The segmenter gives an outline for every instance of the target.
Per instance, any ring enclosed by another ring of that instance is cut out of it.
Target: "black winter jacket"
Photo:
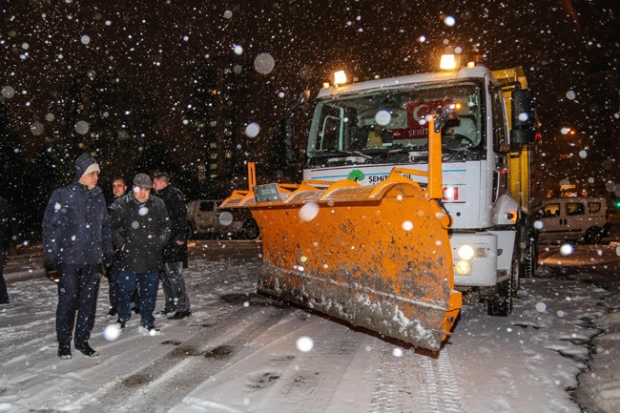
[[[156,272],[164,270],[163,250],[170,236],[170,222],[163,200],[151,195],[144,204],[140,204],[135,198],[131,191],[114,202],[111,207],[112,232],[115,247],[121,250],[120,269],[127,272],[140,273]]]
[[[168,185],[164,189],[157,191],[156,196],[160,197],[164,202],[171,222],[171,236],[164,250],[164,258],[165,262],[178,262],[187,261],[188,257],[187,240],[187,210],[185,198],[181,191]],[[178,246],[177,241],[184,242]]]
[[[22,241],[19,232],[16,218],[13,210],[5,199],[0,197],[0,250],[9,251],[11,243],[17,243]]]
[[[101,188],[95,187],[89,191],[87,186],[74,181],[72,184],[54,191],[49,201],[44,215],[43,228],[43,252],[46,263],[61,263],[85,265],[102,263],[103,254],[111,256],[113,252],[110,220],[107,210],[107,206]]]

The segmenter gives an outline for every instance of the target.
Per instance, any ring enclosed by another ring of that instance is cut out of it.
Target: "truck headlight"
[[[474,248],[469,245],[463,245],[457,249],[457,255],[460,259],[469,261],[470,260],[474,257]]]
[[[467,275],[471,270],[471,265],[468,261],[464,260],[459,260],[456,264],[455,268],[458,275]]]

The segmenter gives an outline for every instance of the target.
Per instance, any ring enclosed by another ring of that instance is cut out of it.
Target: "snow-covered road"
[[[231,258],[195,258],[186,273],[194,316],[180,321],[156,320],[163,334],[155,337],[141,336],[137,330],[139,320],[134,317],[118,339],[108,341],[103,334],[106,325],[107,281],[103,280],[99,298],[98,317],[91,343],[102,355],[92,360],[77,353],[71,361],[57,359],[54,323],[56,285],[44,278],[10,283],[11,305],[0,307],[0,411],[12,412],[272,412],[582,412],[574,396],[578,373],[588,367],[591,338],[600,332],[595,325],[602,316],[609,317],[618,296],[578,279],[556,278],[552,270],[544,267],[537,278],[524,280],[513,314],[506,318],[490,318],[474,297],[466,302],[452,336],[438,354],[407,348],[326,318],[255,294],[255,283],[261,260],[256,254],[244,253]],[[604,389],[611,398],[620,386],[612,380],[595,382],[585,395]]]

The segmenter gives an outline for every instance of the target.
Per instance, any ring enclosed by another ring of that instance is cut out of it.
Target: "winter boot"
[[[58,352],[58,356],[60,359],[67,360],[72,358],[71,349],[71,348],[70,344],[65,344],[59,343]]]
[[[191,314],[192,314],[190,309],[186,309],[188,310],[179,311],[175,312],[172,316],[168,317],[169,320],[178,320],[191,316]]]
[[[93,349],[92,349],[88,343],[89,342],[86,342],[78,344],[75,345],[76,349],[86,356],[87,357],[98,357],[99,353]]]

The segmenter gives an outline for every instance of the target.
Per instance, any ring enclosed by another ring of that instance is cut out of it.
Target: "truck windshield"
[[[424,151],[428,149],[428,119],[431,114],[439,114],[444,106],[455,103],[461,103],[461,108],[458,119],[450,120],[442,130],[442,146],[450,151],[479,151],[482,147],[480,104],[480,87],[471,81],[456,84],[436,86],[411,86],[401,88],[346,95],[322,101],[316,107],[311,126],[307,154],[311,158],[330,157],[355,153],[370,156],[387,152],[400,151]]]

